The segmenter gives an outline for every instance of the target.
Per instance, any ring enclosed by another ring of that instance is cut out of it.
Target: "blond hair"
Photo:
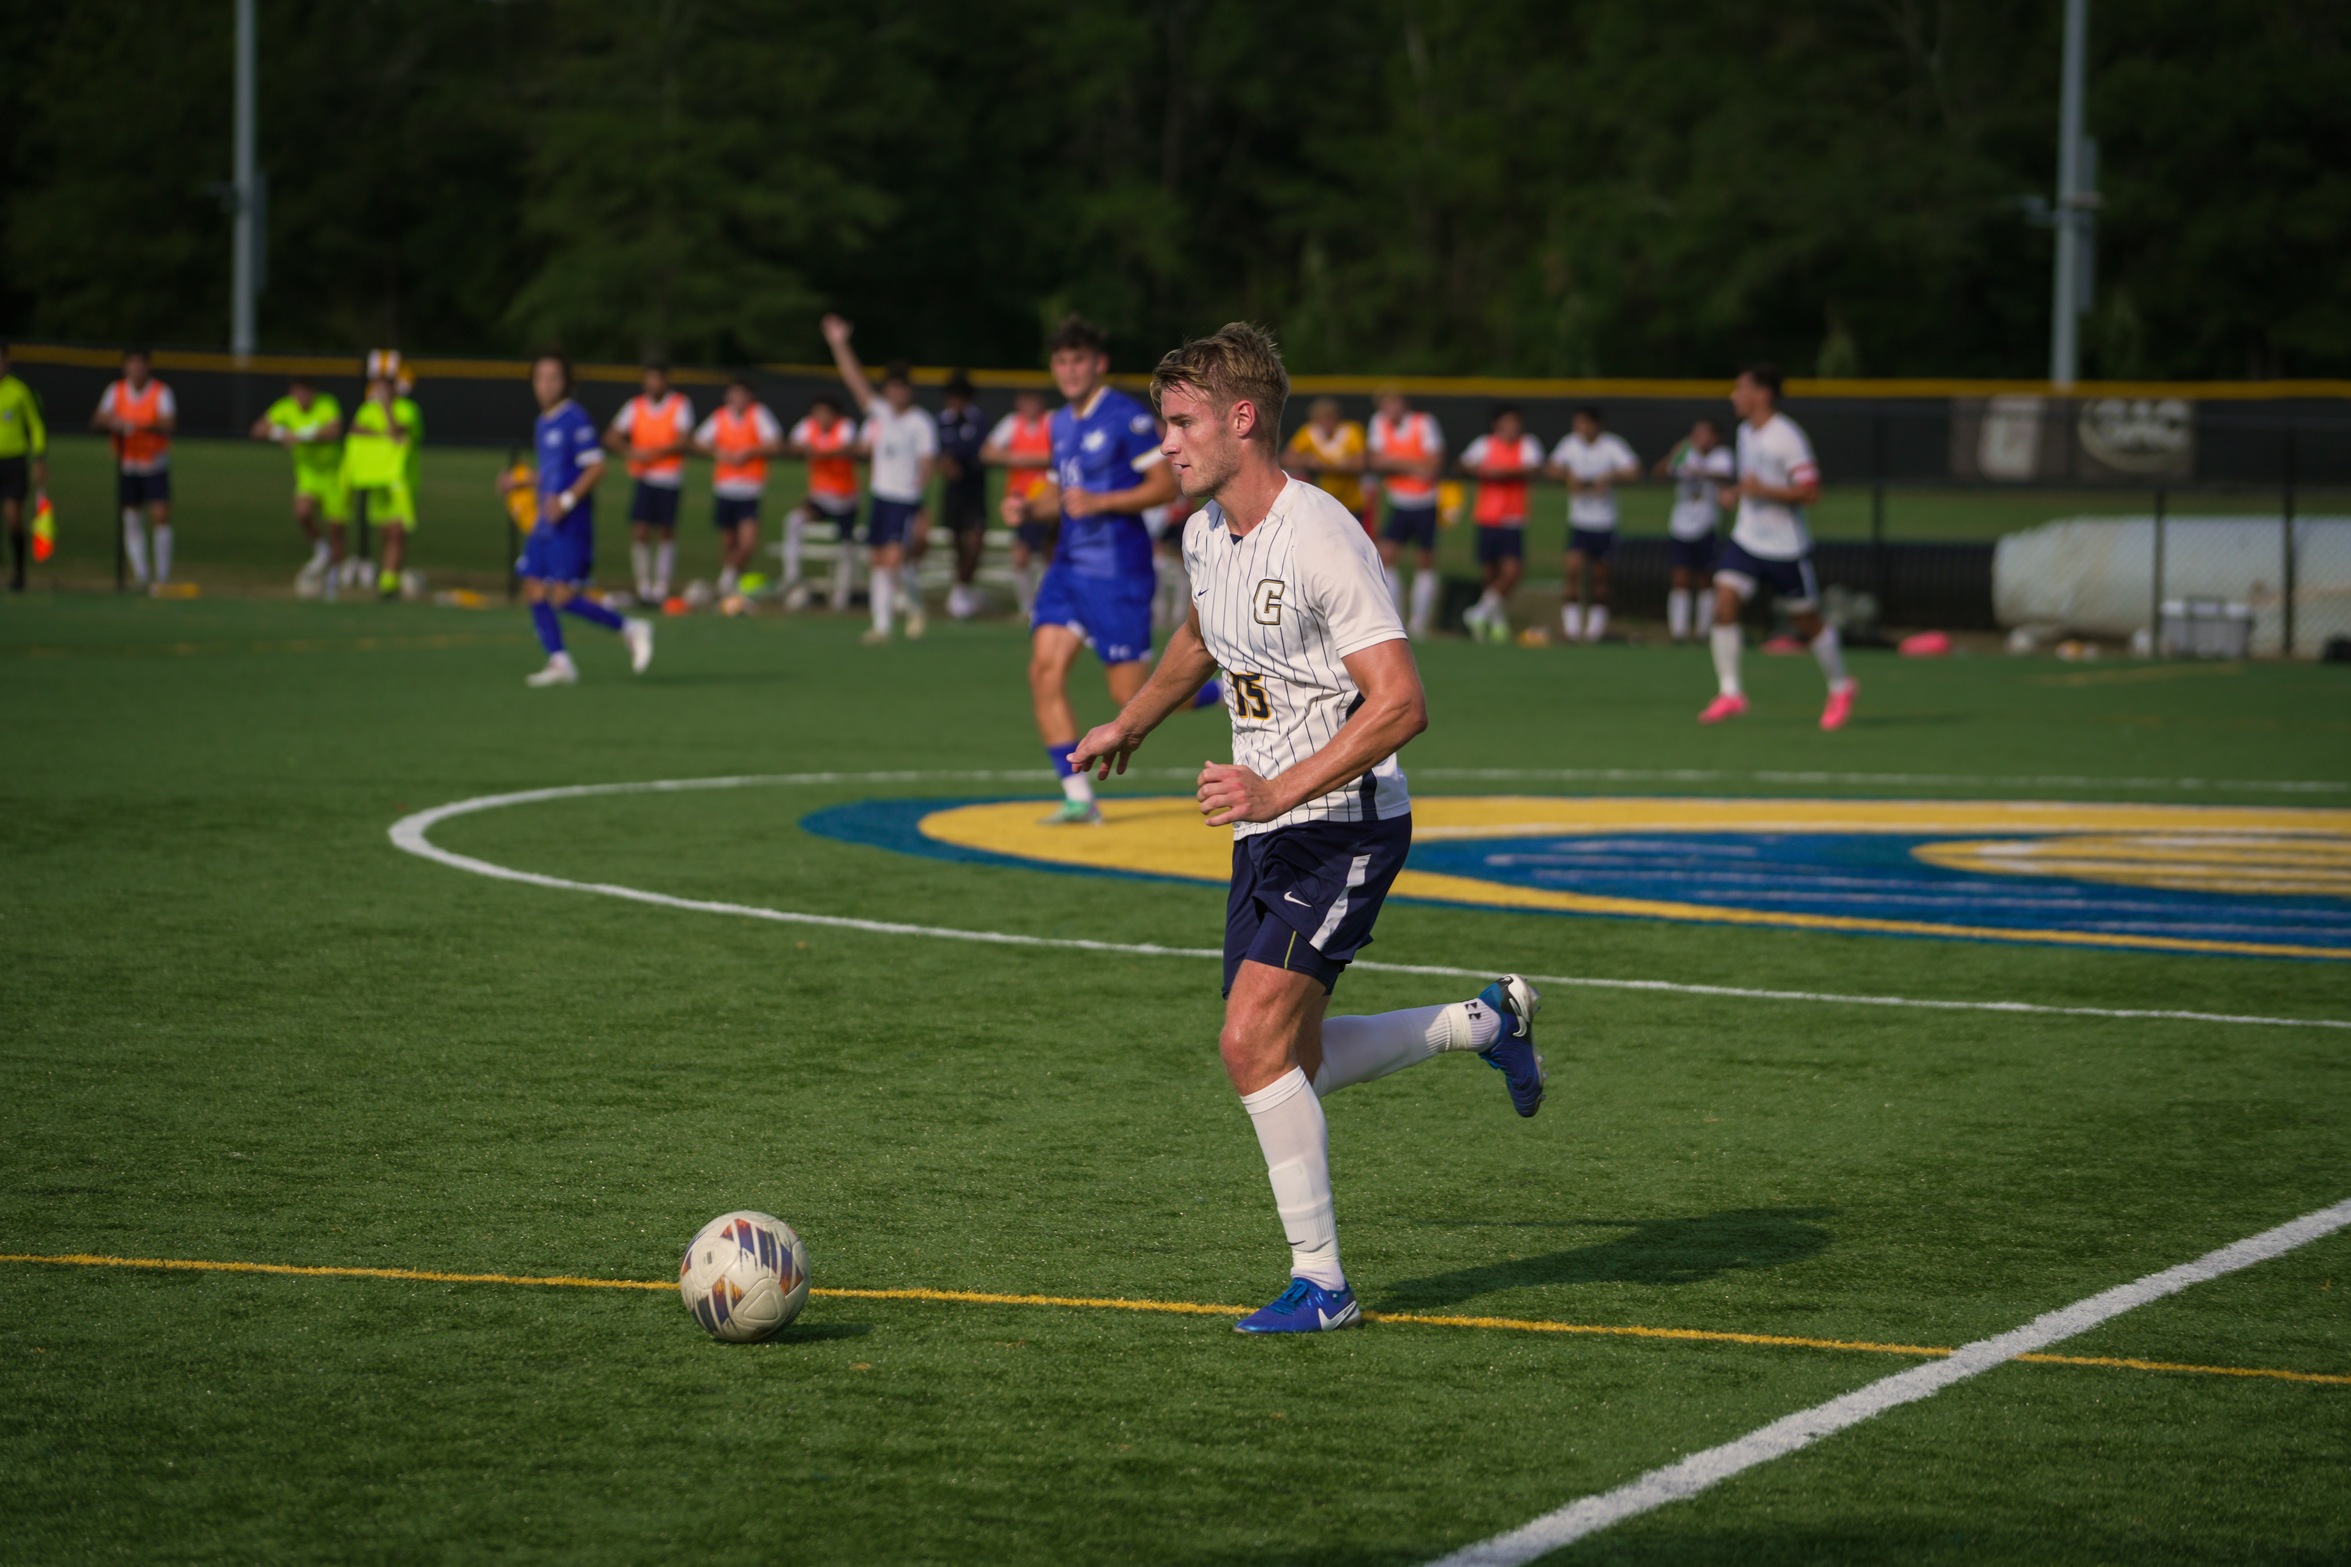
[[[1290,383],[1276,343],[1268,331],[1251,323],[1233,321],[1207,337],[1192,340],[1164,355],[1154,371],[1150,391],[1155,410],[1168,389],[1179,385],[1193,389],[1221,413],[1243,400],[1252,403],[1257,415],[1256,439],[1276,445]]]

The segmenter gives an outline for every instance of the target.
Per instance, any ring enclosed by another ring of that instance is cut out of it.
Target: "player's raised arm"
[[[861,414],[869,411],[876,395],[862,365],[851,344],[853,325],[837,313],[827,313],[822,319],[820,325],[844,384],[856,403]]]

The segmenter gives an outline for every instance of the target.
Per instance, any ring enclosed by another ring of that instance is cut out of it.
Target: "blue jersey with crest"
[[[1156,463],[1160,439],[1151,409],[1126,393],[1105,386],[1089,412],[1081,416],[1073,404],[1055,410],[1050,423],[1055,477],[1063,491],[1116,492],[1135,488],[1143,472]],[[1151,539],[1139,515],[1125,513],[1073,518],[1063,513],[1053,564],[1082,577],[1154,577]]]
[[[538,417],[534,439],[537,472],[536,489],[543,501],[572,488],[586,470],[603,459],[598,432],[593,420],[577,403],[568,399]],[[578,510],[585,513],[592,497],[582,497]]]

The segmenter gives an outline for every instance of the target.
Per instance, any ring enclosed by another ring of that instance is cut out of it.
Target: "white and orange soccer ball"
[[[685,1307],[713,1337],[726,1342],[747,1343],[767,1338],[794,1320],[806,1300],[809,1277],[805,1247],[791,1226],[768,1214],[745,1210],[725,1214],[707,1224],[690,1243],[680,1263],[679,1288]]]

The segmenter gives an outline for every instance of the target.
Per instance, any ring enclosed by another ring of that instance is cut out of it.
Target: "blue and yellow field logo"
[[[2351,957],[2351,810],[2024,802],[1518,797],[1424,797],[1414,801],[1415,841],[1395,896],[1486,909],[2176,952],[2326,959]],[[1100,830],[1044,825],[1037,801],[874,801],[816,812],[803,825],[828,836],[950,858],[1066,871],[1223,883],[1230,872],[1230,835],[1204,827],[1190,798],[1108,800]]]

